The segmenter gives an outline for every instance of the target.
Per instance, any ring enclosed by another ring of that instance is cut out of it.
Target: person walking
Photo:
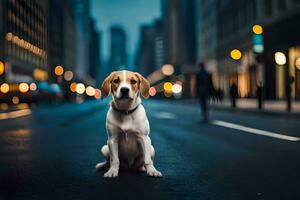
[[[237,85],[233,82],[230,87],[230,92],[231,104],[232,108],[236,108],[236,99],[238,95],[238,90]]]
[[[196,86],[197,92],[199,99],[200,104],[202,113],[202,121],[205,123],[209,122],[208,121],[208,100],[213,91],[213,87],[211,74],[205,69],[205,67],[204,63],[200,63],[198,64],[199,70],[197,74]]]

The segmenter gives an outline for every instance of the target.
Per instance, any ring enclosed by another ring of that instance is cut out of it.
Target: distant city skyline
[[[98,29],[103,33],[101,45],[102,51],[103,51],[102,56],[107,63],[109,58],[110,46],[109,48],[110,40],[109,35],[110,27],[114,25],[119,25],[123,27],[127,35],[127,49],[129,65],[133,65],[133,57],[137,47],[137,43],[139,38],[139,29],[140,25],[147,23],[151,23],[157,18],[161,16],[160,0],[125,0],[91,0],[91,9],[92,15],[96,20]]]

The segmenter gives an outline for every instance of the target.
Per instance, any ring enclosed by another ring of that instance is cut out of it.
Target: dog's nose
[[[129,88],[125,87],[124,87],[120,89],[121,93],[124,94],[128,94],[129,92]]]

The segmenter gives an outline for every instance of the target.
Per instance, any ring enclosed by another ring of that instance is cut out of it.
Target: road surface
[[[106,199],[224,199],[300,199],[300,140],[299,119],[260,115],[223,112],[211,112],[211,121],[208,125],[201,123],[199,107],[184,105],[178,102],[156,101],[147,100],[145,105],[151,128],[151,138],[156,151],[155,165],[163,174],[163,178],[149,178],[144,173],[130,172],[120,172],[118,178],[112,179],[103,178],[104,172],[96,172],[94,168],[95,164],[103,159],[100,153],[101,146],[106,143],[105,118],[108,107],[106,102],[90,102],[79,105],[62,105],[55,107],[42,107],[33,109],[23,115],[1,115],[0,120],[0,199],[7,200],[14,199],[61,199],[65,200]]]

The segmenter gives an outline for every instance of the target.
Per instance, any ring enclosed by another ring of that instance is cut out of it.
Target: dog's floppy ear
[[[139,80],[139,89],[141,94],[145,99],[149,98],[149,94],[150,84],[148,80],[140,74],[136,72],[137,73],[135,73]]]
[[[105,80],[104,80],[102,84],[101,91],[103,91],[107,97],[108,95],[109,97],[111,90],[111,82],[115,73],[116,72],[112,72],[109,76],[107,76]]]

